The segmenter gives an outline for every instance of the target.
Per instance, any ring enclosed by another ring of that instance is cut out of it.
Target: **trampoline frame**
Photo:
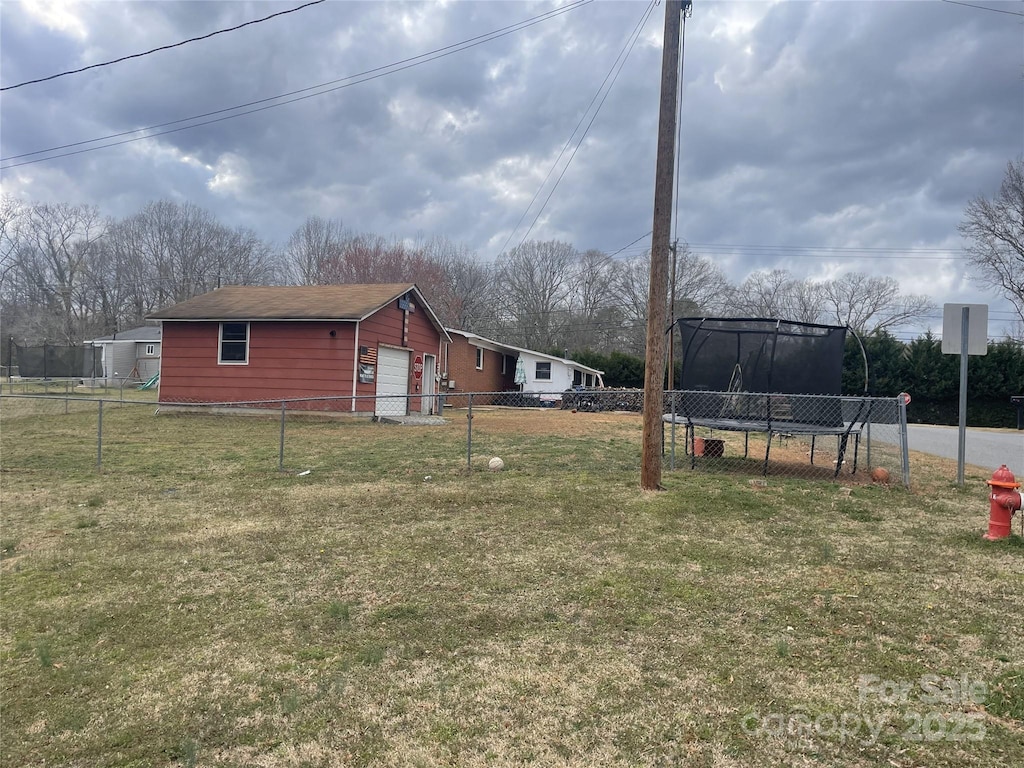
[[[767,477],[772,441],[775,436],[794,435],[809,435],[812,439],[810,456],[812,465],[817,436],[836,436],[838,441],[836,466],[833,477],[838,477],[843,465],[850,437],[854,437],[854,455],[851,473],[856,473],[861,431],[870,418],[871,404],[868,394],[869,366],[866,350],[857,333],[850,326],[833,326],[778,319],[759,318],[679,318],[674,325],[697,322],[696,331],[692,333],[682,355],[684,366],[689,358],[690,348],[704,324],[709,322],[733,324],[750,323],[774,325],[775,332],[772,338],[768,376],[770,386],[778,336],[782,333],[786,335],[797,335],[788,330],[795,326],[811,329],[844,330],[854,338],[861,352],[864,377],[861,401],[853,420],[832,425],[796,421],[790,418],[772,418],[773,410],[784,400],[791,406],[793,397],[833,398],[841,402],[841,392],[819,393],[776,392],[754,393],[742,391],[742,369],[737,361],[728,385],[729,390],[724,392],[701,391],[688,394],[722,397],[723,404],[738,396],[755,403],[757,398],[764,397],[764,419],[751,419],[699,416],[695,417],[685,412],[686,398],[683,399],[684,413],[664,416],[664,421],[684,424],[685,430],[684,444],[691,458],[691,470],[697,464],[694,450],[695,428],[700,427],[716,430],[744,433],[744,459],[749,455],[749,435],[753,432],[767,435],[763,474]],[[737,334],[749,333],[764,334],[764,329],[727,331]],[[709,340],[705,336],[700,346]]]

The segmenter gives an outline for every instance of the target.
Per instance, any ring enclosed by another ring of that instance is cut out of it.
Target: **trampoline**
[[[681,392],[676,393],[674,412],[665,416],[665,421],[684,425],[687,450],[695,467],[694,437],[696,427],[744,433],[744,457],[748,456],[750,433],[767,434],[763,471],[766,475],[774,436],[810,436],[812,464],[817,436],[837,436],[837,457],[834,477],[840,473],[851,436],[854,442],[853,473],[856,468],[861,426],[869,419],[870,406],[867,396],[867,361],[864,349],[855,334],[864,361],[865,396],[858,401],[841,397],[842,369],[848,328],[765,318],[683,318],[676,321],[683,341]]]

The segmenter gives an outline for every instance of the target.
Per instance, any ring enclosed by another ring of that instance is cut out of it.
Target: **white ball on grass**
[[[489,460],[488,464],[488,468],[493,471],[499,471],[504,468],[504,464],[503,460],[499,457],[494,457]]]

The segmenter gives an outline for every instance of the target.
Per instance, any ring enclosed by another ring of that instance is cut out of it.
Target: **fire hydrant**
[[[991,487],[990,500],[990,518],[988,531],[983,538],[992,541],[1003,539],[1009,537],[1011,532],[1011,518],[1013,513],[1022,508],[1022,496],[1017,490],[1021,485],[1005,464],[994,472],[992,478],[986,482]]]

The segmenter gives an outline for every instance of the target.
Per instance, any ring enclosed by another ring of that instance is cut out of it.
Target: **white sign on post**
[[[967,355],[986,355],[988,344],[988,304],[967,304],[945,303],[943,309],[942,354],[961,354],[962,348],[962,310],[966,307],[969,311],[969,323],[967,343]]]
[[[958,449],[958,466],[957,483],[961,488],[964,483],[964,475],[966,443],[967,387],[968,365],[968,355],[987,355],[987,346],[988,306],[984,304],[958,304],[946,303],[943,309],[944,322],[943,327],[942,350],[943,354],[957,354],[961,355],[960,376]]]

